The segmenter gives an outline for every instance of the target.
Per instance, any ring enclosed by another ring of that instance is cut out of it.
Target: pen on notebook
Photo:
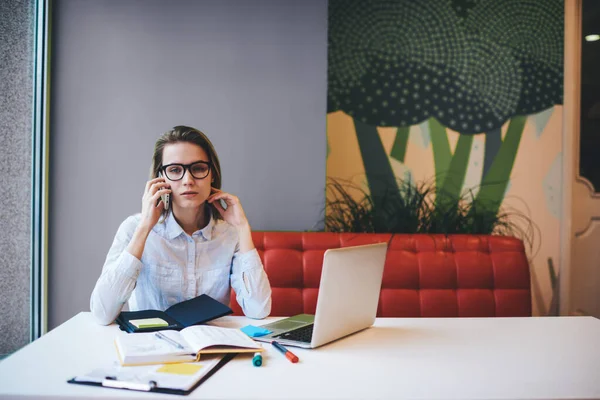
[[[285,357],[293,363],[297,363],[299,360],[299,358],[283,346],[277,342],[272,340],[271,344],[278,350],[283,354],[285,355]]]
[[[155,335],[157,337],[160,339],[164,340],[176,347],[180,349],[184,349],[184,347],[179,343],[163,334],[159,332],[156,332]]]

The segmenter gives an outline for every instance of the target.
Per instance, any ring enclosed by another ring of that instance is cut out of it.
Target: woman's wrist
[[[241,225],[235,227],[239,235],[240,234],[251,234],[251,228],[248,222],[247,221]]]
[[[138,225],[134,233],[134,236],[141,237],[143,237],[145,239],[147,238],[149,234],[152,229],[152,227],[145,224],[142,224]]]
[[[238,233],[240,249],[241,252],[244,253],[251,250],[255,248],[252,238],[250,225],[247,223],[242,226],[236,228]]]
[[[147,238],[151,230],[146,227],[140,224],[136,229],[128,246],[127,251],[132,255],[138,259],[141,260]]]

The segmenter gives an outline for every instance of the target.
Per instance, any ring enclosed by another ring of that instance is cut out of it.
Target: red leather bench
[[[377,313],[378,317],[490,317],[531,316],[531,298],[529,266],[522,241],[511,237],[480,235],[457,235],[395,234],[388,249]],[[326,249],[388,241],[392,234],[301,232],[253,232],[253,239],[262,260],[272,288],[272,316],[289,316],[302,313],[315,313],[324,253]],[[235,315],[243,315],[232,291],[231,305]]]

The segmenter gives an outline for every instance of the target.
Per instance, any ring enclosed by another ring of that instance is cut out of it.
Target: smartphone
[[[164,210],[168,210],[170,205],[170,194],[162,194],[161,197],[162,200],[164,205]],[[162,172],[159,172],[159,177],[163,177]]]

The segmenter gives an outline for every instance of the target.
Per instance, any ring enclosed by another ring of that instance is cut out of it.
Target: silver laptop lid
[[[316,310],[311,347],[317,347],[337,339],[371,326],[375,321],[388,243],[378,243],[374,244],[334,249],[330,249],[325,252]]]

